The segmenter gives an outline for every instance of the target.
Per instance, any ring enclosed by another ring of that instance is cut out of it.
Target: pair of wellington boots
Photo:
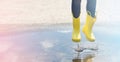
[[[92,28],[96,20],[96,17],[93,17],[89,14],[87,14],[85,26],[84,24],[82,31],[86,37],[87,40],[92,42],[95,41],[95,37],[92,31]],[[80,42],[81,41],[80,28],[80,17],[76,18],[73,17],[73,27],[72,40],[75,42]]]

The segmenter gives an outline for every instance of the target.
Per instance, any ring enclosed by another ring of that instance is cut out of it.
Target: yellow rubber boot
[[[95,36],[93,35],[92,28],[96,20],[96,17],[94,18],[88,14],[87,13],[87,17],[86,22],[83,28],[83,30],[82,30],[88,40],[92,42],[95,41]]]
[[[78,17],[79,18],[74,18],[73,16],[73,27],[72,40],[75,42],[80,42],[81,38],[80,33],[80,18]]]

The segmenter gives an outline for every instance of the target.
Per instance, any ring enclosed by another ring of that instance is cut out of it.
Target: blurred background
[[[71,1],[73,0],[49,0],[51,1],[45,0],[33,0],[35,1],[31,0],[1,0],[0,3],[0,24],[34,24],[34,23],[38,24],[45,23],[45,24],[50,23],[70,23],[72,22],[71,9]],[[98,0],[97,3],[97,11],[96,9],[97,13],[97,24],[100,24],[101,26],[101,22],[103,25],[108,24],[116,24],[118,22],[120,14],[119,2],[120,2],[119,0]],[[82,14],[84,15],[81,15],[81,20],[82,18],[81,22],[84,23],[85,18],[86,14],[86,8],[85,10],[86,6],[86,1],[88,0],[82,0]]]

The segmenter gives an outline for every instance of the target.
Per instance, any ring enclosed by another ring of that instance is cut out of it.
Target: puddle
[[[72,27],[71,24],[58,24],[60,25],[56,25],[42,26],[42,28],[36,28],[32,30],[22,31],[14,34],[14,35],[12,34],[8,36],[1,37],[0,42],[1,45],[4,41],[4,44],[0,46],[0,48],[5,48],[0,50],[0,62],[72,62],[72,60],[74,57],[75,51],[71,48],[77,45],[71,40]],[[120,61],[119,57],[120,57],[119,41],[120,33],[120,29],[114,28],[115,27],[105,26],[107,27],[99,26],[95,26],[93,30],[94,30],[94,34],[96,35],[96,44],[99,48],[99,49],[98,53],[94,59],[94,62],[118,62]],[[85,38],[82,32],[81,31],[82,35],[82,39],[81,44],[88,46],[88,42],[92,47],[93,43],[89,43]],[[8,45],[7,47],[5,46]]]

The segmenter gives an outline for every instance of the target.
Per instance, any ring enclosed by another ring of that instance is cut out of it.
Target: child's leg
[[[86,37],[89,41],[95,41],[95,37],[92,31],[92,28],[96,20],[96,14],[95,16],[96,6],[96,0],[87,0],[87,15],[86,22],[83,28],[83,31]]]
[[[92,17],[95,17],[96,7],[96,0],[87,0],[87,12],[89,12]]]
[[[72,7],[73,21],[73,27],[72,40],[75,42],[79,42],[81,40],[80,31],[80,19],[79,15],[80,17],[80,12],[81,0],[72,0]]]
[[[72,0],[72,13],[75,18],[78,18],[80,15],[80,13],[81,9],[80,11],[81,7],[80,9],[81,5],[81,0]]]

